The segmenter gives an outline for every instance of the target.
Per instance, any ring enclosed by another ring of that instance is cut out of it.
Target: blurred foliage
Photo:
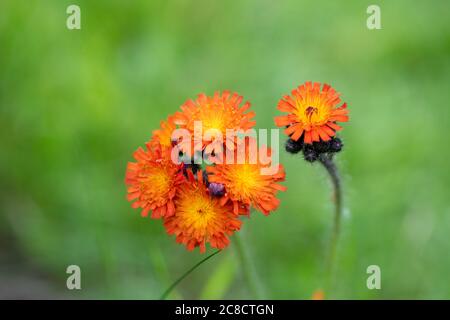
[[[337,157],[344,177],[346,215],[340,245],[336,298],[450,298],[449,274],[450,180],[448,139],[449,134],[450,26],[448,1],[377,1],[382,11],[382,30],[369,31],[366,27],[366,9],[373,1],[343,1],[253,0],[249,1],[169,0],[165,1],[75,0],[1,0],[0,11],[0,232],[8,241],[1,244],[2,251],[14,245],[29,263],[52,278],[54,287],[72,298],[157,298],[169,283],[202,257],[198,252],[190,253],[166,235],[161,222],[142,218],[125,200],[124,171],[133,151],[147,140],[160,121],[197,93],[228,89],[236,91],[252,102],[258,128],[273,128],[278,98],[306,80],[328,82],[341,92],[351,111],[351,119],[342,133],[346,149]],[[332,219],[331,188],[323,169],[283,152],[280,159],[286,168],[288,191],[280,195],[282,201],[279,210],[267,217],[255,212],[244,225],[242,234],[268,298],[307,299],[322,285],[323,259]],[[243,284],[242,273],[231,247],[210,261],[181,284],[174,298],[252,298]],[[82,267],[82,291],[65,291],[65,270],[70,263]],[[382,290],[369,291],[366,287],[366,268],[373,263],[382,267]],[[66,29],[67,5],[78,4],[81,8],[82,30]]]

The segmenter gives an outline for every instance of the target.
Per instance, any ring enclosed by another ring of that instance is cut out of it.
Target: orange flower
[[[128,192],[127,199],[130,201],[136,200],[132,205],[133,208],[142,208],[142,216],[146,217],[151,209],[152,211],[151,217],[156,219],[173,215],[175,211],[173,199],[175,195],[177,186],[182,183],[184,178],[181,169],[183,165],[177,165],[172,162],[170,158],[170,150],[162,147],[153,140],[146,144],[146,150],[140,148],[133,154],[137,162],[129,162],[127,168],[125,182],[128,186],[127,190]]]
[[[251,120],[255,115],[253,111],[245,113],[250,107],[250,103],[246,102],[240,106],[244,98],[236,93],[230,94],[229,90],[222,93],[215,92],[214,96],[209,97],[202,93],[198,97],[195,101],[191,100],[186,101],[181,107],[182,111],[175,114],[174,119],[174,123],[194,133],[194,122],[201,121],[203,133],[210,129],[214,129],[221,133],[225,143],[226,143],[226,129],[245,130],[252,128],[256,122]],[[203,141],[203,137],[201,141],[196,141],[196,147],[203,149],[205,145],[212,141]],[[230,147],[232,144],[225,144]]]
[[[174,200],[176,209],[175,214],[165,219],[164,223],[167,233],[176,235],[176,241],[185,245],[190,251],[199,245],[201,254],[207,250],[205,246],[208,241],[211,247],[222,249],[226,247],[229,243],[228,235],[232,235],[235,231],[240,229],[241,222],[233,212],[233,207],[230,205],[221,206],[219,202],[219,198],[211,196],[203,182],[202,171],[197,171],[197,180],[191,171],[187,171],[188,179],[185,183],[181,185]]]
[[[313,300],[325,300],[325,294],[322,290],[318,289],[320,290],[316,290],[313,294],[311,298]]]
[[[347,122],[349,118],[346,102],[339,107],[336,107],[341,101],[337,92],[327,84],[324,84],[321,90],[321,83],[315,82],[314,84],[307,82],[292,91],[292,96],[285,96],[279,102],[277,107],[280,111],[290,113],[287,115],[275,117],[275,122],[278,127],[287,127],[284,132],[297,142],[302,136],[305,143],[310,144],[314,141],[329,141],[331,137],[335,136],[335,132],[342,129],[336,122]]]
[[[274,172],[265,173],[262,169],[269,169],[270,163],[263,164],[257,154],[251,161],[250,149],[250,139],[245,139],[245,161],[237,161],[237,151],[235,154],[235,161],[231,164],[225,162],[224,164],[218,164],[206,168],[209,182],[223,184],[225,187],[225,193],[221,200],[221,204],[227,204],[229,200],[233,203],[234,209],[234,213],[238,214],[242,206],[248,207],[251,205],[266,215],[277,208],[280,202],[275,196],[278,191],[285,191],[286,187],[276,183],[285,180],[285,174],[283,166],[279,164],[275,168]],[[264,147],[259,152],[263,154],[267,154],[268,159],[271,160],[271,150]]]

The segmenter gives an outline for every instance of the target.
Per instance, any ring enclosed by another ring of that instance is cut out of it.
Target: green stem
[[[338,240],[339,238],[342,213],[342,188],[338,170],[330,155],[322,154],[319,158],[319,160],[325,168],[329,174],[333,185],[334,191],[334,198],[335,210],[332,233],[330,239],[329,250],[326,263],[326,293],[329,295],[333,288],[336,253]]]
[[[192,268],[187,271],[170,286],[165,292],[161,295],[160,300],[163,300],[167,298],[167,297],[174,288],[185,278],[198,267],[212,257],[220,252],[221,252],[221,250],[217,250],[208,256],[203,259],[192,267]]]
[[[239,260],[240,260],[244,277],[250,292],[254,298],[258,299],[262,299],[260,290],[257,284],[257,280],[255,274],[252,270],[248,257],[248,256],[241,239],[239,235],[236,234],[232,237],[234,238],[234,242]]]

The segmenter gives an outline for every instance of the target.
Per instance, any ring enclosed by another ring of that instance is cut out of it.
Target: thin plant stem
[[[235,233],[234,238],[234,242],[239,260],[240,260],[244,277],[250,292],[253,295],[254,299],[262,299],[260,290],[255,274],[252,270],[248,257],[248,255],[245,249],[241,239],[239,235]]]
[[[217,250],[208,256],[203,259],[188,270],[180,277],[161,295],[160,300],[165,300],[172,290],[185,278],[198,267],[205,262],[220,252],[221,252],[221,250]]]
[[[339,236],[340,232],[340,228],[342,213],[342,188],[338,170],[333,160],[331,155],[325,154],[319,155],[319,160],[325,168],[330,176],[333,185],[334,193],[334,198],[335,212],[334,216],[332,232],[331,234],[328,254],[326,258],[326,289],[329,295],[333,288],[336,253]]]

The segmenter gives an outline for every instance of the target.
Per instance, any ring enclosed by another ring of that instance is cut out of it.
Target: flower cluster
[[[255,156],[255,150],[249,147],[253,138],[228,137],[227,130],[244,131],[255,127],[254,112],[249,111],[250,104],[237,94],[226,91],[221,94],[217,92],[211,97],[200,94],[196,100],[189,100],[181,106],[181,110],[161,122],[159,129],[155,130],[145,149],[139,148],[134,154],[135,161],[128,163],[125,181],[127,186],[128,200],[133,202],[132,207],[141,209],[144,217],[151,213],[152,219],[162,219],[168,235],[175,235],[177,242],[185,245],[188,250],[199,247],[202,254],[206,249],[206,243],[215,248],[224,249],[229,243],[229,236],[241,228],[242,222],[239,217],[243,215],[249,216],[251,207],[267,215],[278,207],[279,201],[276,197],[277,192],[287,189],[278,183],[285,180],[284,168],[277,163],[277,171],[267,174],[262,171],[270,164],[256,157],[256,161],[247,161]],[[195,134],[196,124],[200,122],[204,131],[213,129],[226,139],[216,141],[212,138],[203,136],[199,139]],[[232,159],[240,157],[245,161],[208,161],[204,164],[197,164],[195,156],[209,157],[224,160],[225,151],[231,151]],[[223,154],[219,151],[208,153],[208,146],[213,142],[221,144]],[[175,137],[173,133],[179,129],[190,133],[188,140]],[[257,155],[264,153],[270,159],[272,151],[268,148],[258,148]]]
[[[327,84],[322,85],[318,82],[306,82],[291,92],[291,95],[284,96],[279,102],[277,108],[281,111],[289,114],[275,117],[275,124],[280,127],[285,127],[284,131],[289,137],[286,143],[286,151],[294,154],[303,151],[303,156],[306,161],[313,162],[317,160],[321,154],[326,154],[331,155],[342,150],[343,145],[342,140],[336,137],[336,132],[343,128],[336,123],[349,121],[347,105],[346,102],[339,106],[340,102],[340,94]]]

